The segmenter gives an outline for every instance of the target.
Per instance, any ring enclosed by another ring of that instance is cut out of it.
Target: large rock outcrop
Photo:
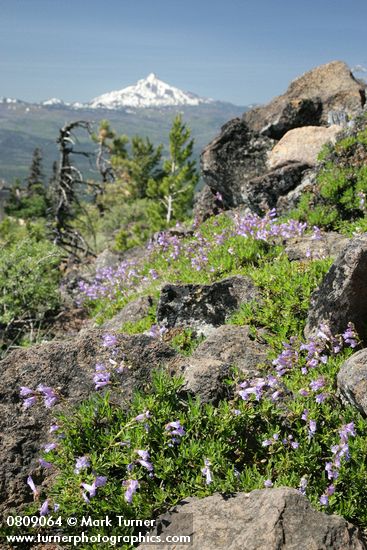
[[[356,329],[363,342],[367,342],[367,234],[352,238],[347,244],[329,270],[319,287],[312,295],[310,308],[305,329],[305,335],[310,336],[315,333],[321,323],[327,323],[333,333],[342,333],[347,327],[348,321],[354,323]]]
[[[266,169],[267,152],[272,148],[274,142],[266,137],[254,134],[242,119],[233,119],[223,126],[220,135],[211,142],[203,151],[201,157],[202,174],[206,185],[213,190],[221,194],[224,208],[236,207],[243,202],[242,195],[242,187],[246,181],[262,174]]]
[[[295,489],[283,487],[224,496],[217,493],[204,499],[192,498],[186,499],[172,510],[158,518],[156,529],[148,534],[160,536],[163,541],[168,536],[191,536],[191,546],[192,550],[316,550],[365,550],[366,548],[358,529],[341,517],[315,511],[308,500]],[[161,550],[173,550],[177,548],[177,544],[160,544]],[[143,544],[137,547],[141,550],[149,550],[152,545]]]
[[[251,184],[254,179],[257,183],[263,178],[276,181],[270,201],[264,202],[265,208],[276,206],[278,199],[284,196],[284,181],[289,192],[301,184],[303,172],[297,171],[292,173],[291,161],[304,165],[304,170],[315,163],[315,159],[324,142],[333,138],[338,130],[352,117],[361,112],[366,100],[365,86],[355,79],[347,65],[339,60],[312,69],[292,82],[285,93],[264,106],[257,107],[245,113],[242,118],[233,119],[223,126],[219,135],[203,150],[201,158],[202,173],[205,185],[196,202],[195,215],[200,221],[224,209],[234,208],[241,205],[257,210],[259,201],[255,200]],[[267,163],[267,155],[277,142],[291,130],[306,127],[320,127],[338,123],[340,127],[332,129],[320,128],[312,130],[302,129],[301,134],[287,136],[288,145],[280,144],[273,151],[274,162],[270,167]],[[267,174],[280,166],[290,166],[287,170],[287,177],[278,184],[279,174]],[[217,200],[218,192],[222,198],[219,205]],[[287,201],[283,201],[283,212],[286,208]],[[304,139],[308,140],[308,147],[304,146]],[[292,136],[292,149],[288,142]]]
[[[284,94],[275,98],[267,105],[255,108],[243,115],[243,119],[252,131],[279,140],[285,133],[294,128],[305,126],[312,126],[327,125],[330,113],[334,111],[342,111],[352,117],[360,112],[366,101],[365,87],[355,79],[348,66],[344,62],[334,61],[315,68],[307,72],[292,82]]]

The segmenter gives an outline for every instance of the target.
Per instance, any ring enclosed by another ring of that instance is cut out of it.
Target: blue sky
[[[0,95],[35,101],[58,96],[67,101],[86,101],[102,93],[124,87],[153,71],[163,80],[182,89],[241,105],[265,102],[285,90],[291,80],[313,67],[337,59],[345,60],[350,66],[367,65],[366,31],[367,15],[367,0],[189,0],[0,0]]]

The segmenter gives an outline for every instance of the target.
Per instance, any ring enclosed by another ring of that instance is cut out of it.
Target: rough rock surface
[[[283,196],[287,196],[288,193],[299,185],[306,170],[310,168],[310,165],[298,162],[294,162],[268,172],[245,183],[242,188],[243,203],[253,211],[259,214],[264,214],[267,210],[278,207],[279,202]]]
[[[41,446],[47,442],[49,437],[48,430],[53,418],[53,412],[64,406],[69,407],[85,399],[94,389],[93,376],[96,363],[106,361],[110,355],[110,351],[102,345],[103,331],[95,330],[82,333],[78,338],[67,341],[44,344],[14,351],[7,358],[0,362],[1,379],[0,384],[0,432],[1,436],[0,457],[1,470],[0,481],[0,509],[9,512],[11,508],[20,506],[25,502],[30,502],[32,493],[25,481],[30,473],[38,484],[44,473],[40,471],[37,460]],[[138,387],[143,388],[149,379],[152,369],[161,365],[171,369],[176,359],[176,353],[164,343],[144,335],[118,335],[118,344],[119,352],[115,357],[116,361],[124,355],[130,368],[126,368],[120,376],[123,398],[125,403],[131,394],[132,389]],[[34,389],[40,384],[57,388],[65,398],[64,405],[57,405],[52,409],[47,409],[39,403],[26,411],[22,409],[22,400],[19,395],[20,386],[26,386]]]
[[[308,258],[319,259],[329,257],[336,258],[341,252],[350,240],[349,238],[336,232],[331,231],[329,232],[320,232],[320,238],[315,239],[312,235],[306,234],[302,236],[293,238],[288,241],[285,251],[290,260],[304,260]]]
[[[362,349],[347,359],[341,367],[337,377],[337,382],[338,388],[341,394],[350,404],[354,406],[367,418],[367,349]]]
[[[312,508],[310,502],[295,489],[283,487],[271,489],[257,490],[247,493],[238,493],[227,497],[217,493],[204,499],[190,498],[186,499],[172,510],[158,518],[156,529],[149,534],[160,534],[162,538],[168,535],[192,535],[192,550],[215,550],[219,549],[236,550],[366,550],[358,529],[339,516],[331,515],[316,511]],[[173,544],[165,544],[160,547],[165,550],[173,550],[178,547]],[[147,550],[152,546],[143,544],[137,548]]]
[[[208,187],[216,192],[220,192],[223,198],[223,205],[226,209],[242,204],[242,197],[241,188],[246,181],[263,174],[266,169],[267,152],[273,147],[273,141],[265,137],[254,135],[249,129],[245,122],[237,118],[230,121],[222,127],[220,135],[213,140],[203,151],[201,157],[201,163],[203,178]]]
[[[130,323],[136,322],[142,319],[148,315],[153,302],[151,296],[143,296],[131,302],[130,302],[122,309],[115,316],[104,323],[102,327],[106,330],[120,331],[125,323],[132,322]]]
[[[214,215],[218,215],[223,209],[223,202],[217,194],[214,189],[205,184],[201,191],[195,196],[194,213],[195,218],[196,222],[201,223],[205,221],[209,217]]]
[[[312,193],[315,188],[316,184],[317,173],[316,172],[317,168],[306,170],[303,174],[298,186],[291,190],[285,195],[279,197],[277,201],[277,208],[278,214],[283,214],[297,207],[301,198],[304,193]]]
[[[269,153],[268,162],[269,169],[275,169],[293,162],[305,164],[311,166],[316,165],[318,155],[323,146],[328,142],[335,143],[336,137],[341,131],[341,126],[334,125],[329,127],[307,126],[293,129],[288,131]]]
[[[365,88],[353,76],[348,66],[340,61],[335,61],[314,68],[292,82],[284,94],[275,98],[267,105],[255,108],[243,115],[244,120],[252,131],[268,136],[274,139],[280,139],[285,133],[294,128],[304,126],[312,126],[327,125],[330,111],[342,111],[351,116],[358,114],[365,103]]]
[[[255,339],[251,337],[247,326],[242,327],[231,325],[223,325],[214,330],[208,338],[202,343],[198,347],[190,357],[182,359],[180,364],[185,380],[185,389],[191,393],[200,396],[202,402],[215,402],[230,395],[230,388],[223,383],[224,379],[229,377],[231,367],[235,366],[241,370],[245,378],[249,378],[259,376],[259,365],[267,362],[267,345],[260,339]]]
[[[96,271],[99,270],[108,268],[112,267],[112,268],[116,267],[122,260],[122,256],[116,252],[114,252],[108,249],[106,249],[96,257],[94,266]]]
[[[310,308],[305,329],[305,335],[309,336],[315,332],[320,324],[326,322],[334,333],[340,333],[345,330],[349,321],[353,322],[362,341],[367,342],[367,327],[366,323],[367,313],[367,235],[361,235],[350,240],[337,258],[324,278],[320,286],[312,295]]]
[[[237,276],[224,279],[210,285],[183,284],[179,285],[167,284],[162,288],[157,310],[157,321],[168,328],[177,327],[190,327],[203,334],[209,334],[211,328],[222,325],[230,314],[240,306],[241,302],[249,301],[257,298],[259,294],[255,286],[249,278]]]

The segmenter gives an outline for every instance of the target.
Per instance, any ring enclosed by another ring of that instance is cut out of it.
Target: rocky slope
[[[270,308],[266,285],[257,284],[248,276],[221,277],[219,270],[214,281],[206,284],[175,283],[162,279],[157,303],[146,293],[126,306],[101,329],[85,329],[77,337],[14,351],[0,363],[2,375],[0,383],[2,444],[1,511],[22,510],[33,498],[26,482],[27,476],[32,475],[38,485],[49,486],[52,476],[39,465],[39,449],[51,439],[48,429],[55,411],[67,410],[92,394],[95,363],[111,360],[110,350],[102,342],[106,329],[114,340],[116,352],[112,361],[123,361],[130,366],[118,373],[117,384],[112,393],[115,405],[128,408],[133,391],[149,385],[152,369],[158,365],[167,373],[183,375],[182,399],[198,396],[205,403],[217,404],[221,399],[232,399],[235,391],[226,381],[234,365],[242,376],[264,388],[276,364],[268,358],[272,340],[263,327],[228,324],[228,318],[243,308],[250,322],[254,315],[252,307]],[[334,62],[314,70],[293,82],[287,92],[268,105],[227,123],[218,137],[207,146],[202,155],[203,174],[207,184],[197,202],[197,215],[201,220],[218,211],[229,209],[228,219],[236,219],[239,212],[250,212],[249,224],[256,214],[292,201],[288,197],[300,186],[304,188],[305,178],[316,164],[316,154],[321,145],[334,137],[339,129],[327,124],[330,117],[335,123],[337,111],[341,121],[362,111],[365,99],[363,87],[352,77],[344,63]],[[193,548],[247,548],[256,550],[299,549],[351,550],[367,548],[362,532],[341,517],[315,511],[302,493],[302,485],[300,490],[279,487],[229,495],[214,494],[201,499],[189,497],[158,519],[157,533],[194,535]],[[350,239],[337,233],[303,235],[301,230],[298,236],[285,234],[280,237],[288,267],[303,270],[309,258],[332,257],[332,265],[312,295],[305,331],[306,337],[312,337],[326,322],[334,334],[343,331],[349,321],[353,321],[363,346],[367,344],[365,319],[367,314],[366,235],[360,235]],[[337,378],[338,398],[366,416],[365,389],[367,385],[366,350],[362,349],[344,361]],[[41,384],[55,388],[64,398],[52,411],[38,408],[25,409],[19,393],[19,386],[34,388]],[[168,334],[189,329],[206,337],[188,357],[178,353],[159,330],[163,325]],[[118,329],[125,324],[144,320],[154,306],[158,326],[149,334],[122,335]],[[171,235],[170,239],[177,251],[186,236]],[[199,234],[200,246],[198,254],[203,259],[206,253],[203,234]],[[229,256],[236,256],[235,242],[230,241]],[[291,392],[280,384],[276,391],[287,396]],[[242,387],[250,394],[260,390],[248,385]],[[250,258],[254,265],[261,260],[259,252]],[[280,252],[271,259],[280,263],[284,258]],[[249,238],[242,225],[239,231],[244,239]],[[215,245],[221,246],[220,234]]]

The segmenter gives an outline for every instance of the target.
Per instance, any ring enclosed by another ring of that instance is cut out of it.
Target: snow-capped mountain
[[[132,85],[117,91],[109,92],[95,98],[84,107],[92,108],[119,109],[129,107],[138,108],[157,107],[180,106],[178,105],[195,106],[205,103],[212,103],[213,99],[199,97],[199,96],[189,92],[185,92],[162,81],[154,74],[154,73],[150,73],[147,78],[139,80],[135,85]]]
[[[41,105],[46,106],[58,106],[69,105],[62,100],[58,98],[51,98],[47,100],[41,102]]]

